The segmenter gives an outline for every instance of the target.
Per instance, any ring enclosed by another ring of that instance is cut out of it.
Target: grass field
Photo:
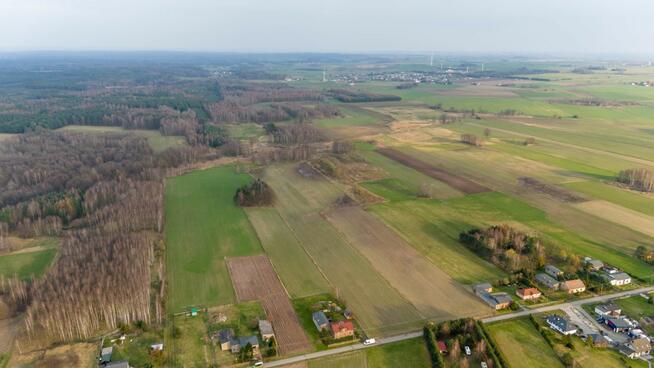
[[[641,213],[650,216],[654,216],[654,197],[634,192],[611,185],[603,183],[591,181],[584,181],[582,182],[574,182],[565,184],[566,187],[593,197],[599,199],[605,200]]]
[[[268,167],[263,178],[273,189],[277,196],[277,208],[301,244],[326,276],[340,298],[344,299],[348,305],[359,318],[359,323],[369,333],[387,333],[405,330],[420,320],[420,315],[413,305],[401,296],[374,268],[369,261],[354,249],[319,212],[331,205],[342,193],[337,187],[317,175],[307,178],[298,174],[295,165]]]
[[[243,123],[241,124],[232,124],[226,125],[229,137],[236,139],[244,139],[257,138],[266,134],[264,129],[261,124],[249,123]]]
[[[577,204],[574,206],[583,211],[607,220],[630,228],[634,230],[650,236],[654,236],[654,217],[643,214],[604,200],[595,200]]]
[[[236,173],[233,166],[223,166],[202,171],[198,171],[170,179],[166,183],[165,203],[166,223],[165,227],[167,268],[169,285],[169,310],[178,311],[186,306],[227,304],[234,302],[234,294],[225,263],[224,258],[257,254],[262,252],[261,246],[255,232],[244,211],[235,205],[232,198],[237,188],[252,181],[249,175]]]
[[[347,353],[325,358],[309,361],[308,366],[310,368],[334,367],[353,368],[390,368],[401,367],[424,368],[431,367],[427,351],[424,342],[421,338],[418,338],[375,347],[361,351]]]
[[[163,136],[158,130],[128,130],[120,127],[102,126],[69,125],[59,129],[61,131],[65,131],[89,133],[101,134],[102,133],[127,133],[146,138],[150,146],[154,152],[161,152],[169,148],[181,147],[186,144],[185,138],[180,136]]]
[[[319,119],[315,121],[316,125],[323,128],[330,128],[354,126],[358,126],[375,125],[380,124],[379,116],[377,116],[373,113],[364,109],[356,107],[345,106],[341,107],[341,112],[345,115],[342,117],[324,119]]]
[[[491,337],[499,347],[499,348],[506,357],[512,368],[548,368],[563,367],[563,365],[554,352],[537,330],[528,318],[519,318],[485,325]]]
[[[295,298],[322,293],[329,291],[329,285],[306,252],[285,223],[275,208],[247,208],[246,212],[265,250],[290,296]]]
[[[27,279],[33,276],[38,277],[43,274],[52,263],[56,255],[59,240],[55,238],[38,238],[40,239],[20,240],[21,248],[10,253],[0,254],[0,276],[9,277],[16,275],[22,279]]]

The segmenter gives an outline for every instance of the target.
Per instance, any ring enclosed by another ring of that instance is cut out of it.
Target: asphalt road
[[[505,320],[529,315],[532,314],[569,308],[577,308],[584,304],[603,302],[612,299],[652,292],[654,291],[654,286],[599,296],[558,304],[520,311],[519,312],[509,313],[481,319],[482,322],[487,323]],[[366,346],[361,343],[307,354],[300,355],[280,360],[265,363],[264,367],[279,367],[290,364],[348,352],[410,339],[422,336],[422,330],[414,332],[382,338],[377,338],[375,344]]]

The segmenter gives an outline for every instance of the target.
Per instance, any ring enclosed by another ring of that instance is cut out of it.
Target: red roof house
[[[446,353],[447,351],[447,346],[445,342],[441,340],[442,341],[437,341],[438,347],[441,353]]]
[[[346,320],[344,321],[334,322],[330,325],[332,333],[335,339],[339,339],[352,336],[354,335],[354,326],[352,321]]]

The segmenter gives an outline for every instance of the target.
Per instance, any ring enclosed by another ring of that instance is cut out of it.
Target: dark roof
[[[606,317],[606,321],[611,324],[614,328],[625,329],[629,328],[632,326],[623,318],[618,318]]]
[[[559,282],[555,279],[548,275],[544,273],[538,273],[540,274],[536,274],[535,279],[539,282],[549,287],[551,287],[559,284]]]
[[[551,315],[546,318],[547,323],[551,325],[556,327],[558,330],[563,332],[576,330],[576,327],[575,327],[566,319],[560,316],[556,315]]]
[[[110,368],[130,368],[128,361],[116,361],[118,362],[112,362],[108,363],[103,367]]]
[[[614,303],[605,303],[607,304],[603,304],[596,306],[597,309],[605,313],[621,310],[621,308],[617,305]]]
[[[225,329],[220,330],[218,334],[220,342],[223,343],[230,341],[231,341],[234,336],[234,332],[233,329],[229,328]]]
[[[253,335],[249,335],[251,336],[241,336],[239,339],[239,344],[244,347],[249,343],[252,345],[250,346],[258,346],[259,344],[257,337]]]
[[[312,313],[312,317],[313,321],[317,328],[319,328],[319,326],[327,325],[328,324],[328,320],[324,312],[320,311]]]

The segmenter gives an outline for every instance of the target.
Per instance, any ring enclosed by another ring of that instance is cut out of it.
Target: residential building
[[[492,285],[489,283],[482,283],[475,285],[473,288],[475,294],[480,295],[486,293],[491,293],[493,289]]]
[[[560,283],[555,279],[548,275],[544,273],[540,273],[535,275],[535,280],[542,285],[544,285],[547,289],[554,290],[558,290]]]
[[[312,319],[315,326],[318,331],[321,331],[329,328],[329,322],[324,312],[320,311],[319,311],[312,313]]]
[[[335,322],[331,324],[331,331],[334,339],[340,339],[354,336],[354,324],[348,320],[343,321]]]
[[[234,339],[234,333],[233,329],[229,328],[225,329],[223,329],[218,332],[218,336],[221,348],[222,351],[226,351],[231,349],[231,343]]]
[[[239,353],[241,349],[245,347],[249,343],[252,347],[254,354],[258,354],[259,350],[259,342],[256,336],[252,335],[248,336],[242,336],[237,339],[232,339],[230,349],[232,353]]]
[[[488,293],[478,294],[480,298],[495,310],[499,310],[507,308],[512,304],[512,300],[507,293],[502,292],[500,293],[496,293],[492,294]]]
[[[563,317],[556,315],[551,315],[546,318],[546,323],[553,329],[564,335],[569,335],[576,334],[577,330],[576,326],[572,325],[569,320]]]
[[[516,295],[522,299],[523,300],[534,300],[540,298],[542,294],[537,288],[521,288],[516,291]]]
[[[267,341],[274,337],[274,332],[272,326],[272,324],[267,320],[259,320],[258,326],[263,340]]]
[[[115,362],[110,362],[104,365],[105,368],[131,368],[128,362],[129,361],[117,361]]]
[[[604,318],[604,320],[605,324],[615,332],[617,333],[624,332],[628,330],[632,327],[633,327],[631,323],[628,322],[625,318],[619,317],[608,317],[608,316]]]
[[[609,343],[609,342],[603,335],[599,334],[592,334],[588,335],[588,338],[591,339],[592,345],[597,348],[608,348],[610,344]]]
[[[584,264],[588,265],[591,270],[595,270],[596,271],[600,270],[604,267],[604,263],[602,261],[588,257],[584,257]]]
[[[606,280],[613,286],[620,286],[630,284],[632,280],[630,276],[626,273],[615,269],[607,270],[602,276]]]
[[[545,273],[552,277],[556,279],[557,278],[560,276],[563,276],[564,273],[558,268],[552,265],[546,265],[544,268]]]
[[[438,347],[441,353],[447,353],[447,346],[445,342],[441,340],[437,341]]]
[[[620,315],[621,313],[621,308],[617,305],[614,303],[607,303],[605,304],[600,304],[596,306],[594,310],[597,315],[602,316],[611,316],[615,317]]]
[[[619,346],[619,351],[631,359],[635,359],[640,357],[644,355],[648,355],[651,350],[651,345],[650,341],[645,338],[639,338],[628,342],[623,345]]]
[[[586,287],[582,280],[578,279],[574,279],[576,280],[569,280],[565,281],[560,284],[560,289],[567,292],[569,294],[580,293],[585,291]]]

